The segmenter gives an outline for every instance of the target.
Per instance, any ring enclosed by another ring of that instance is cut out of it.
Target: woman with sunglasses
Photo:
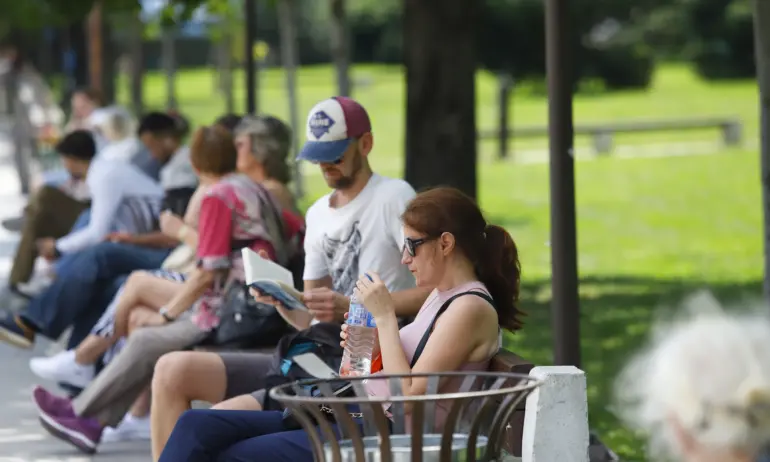
[[[415,276],[418,286],[434,288],[413,323],[399,330],[393,298],[378,276],[373,273],[362,275],[357,282],[356,295],[373,315],[379,332],[382,372],[388,374],[431,373],[464,370],[487,370],[490,360],[500,348],[500,327],[515,331],[522,327],[518,306],[520,267],[516,245],[504,228],[487,224],[475,201],[454,188],[436,188],[417,195],[407,207],[402,217],[406,237],[402,261]],[[264,460],[297,462],[314,460],[305,430],[285,431],[281,411],[234,411],[210,410],[188,410],[179,419],[160,458],[160,462],[184,460],[208,461]],[[428,387],[425,378],[404,379],[402,387],[406,395],[423,395]],[[370,394],[381,396],[389,392],[384,381],[368,380],[367,385]],[[412,365],[418,344],[435,320],[435,325],[419,358]],[[440,384],[440,392],[455,391],[460,384],[450,381]],[[438,421],[443,421],[444,412],[439,408]]]

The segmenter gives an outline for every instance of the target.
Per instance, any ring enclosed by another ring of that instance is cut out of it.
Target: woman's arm
[[[183,225],[179,232],[177,236],[181,242],[193,249],[197,249],[198,244],[199,240],[199,235],[197,231],[193,228],[187,225]]]
[[[215,271],[211,271],[200,268],[196,268],[185,281],[179,291],[165,307],[168,314],[173,318],[177,318],[192,307],[195,302],[211,287],[219,275]]]
[[[215,196],[207,196],[201,204],[199,242],[197,250],[198,266],[188,277],[179,293],[165,307],[168,314],[175,318],[186,311],[217,281],[224,281],[231,267],[232,223],[232,211],[221,199]]]

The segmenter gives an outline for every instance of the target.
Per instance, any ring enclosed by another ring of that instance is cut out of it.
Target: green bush
[[[698,73],[706,79],[750,78],[755,76],[754,42],[753,35],[753,11],[749,0],[688,0],[687,11],[691,29],[690,56]]]
[[[608,90],[619,90],[633,88],[647,88],[651,83],[655,67],[655,60],[652,50],[642,43],[634,41],[618,41],[600,49],[587,51],[589,64],[593,70],[590,74],[600,79]]]

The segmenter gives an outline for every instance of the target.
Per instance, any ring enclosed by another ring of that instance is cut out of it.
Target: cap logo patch
[[[328,114],[321,110],[312,115],[308,123],[310,132],[314,135],[316,139],[320,139],[323,135],[328,134],[331,128],[336,122]]]

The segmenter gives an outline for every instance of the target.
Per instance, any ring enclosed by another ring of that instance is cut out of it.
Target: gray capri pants
[[[227,382],[226,391],[226,399],[247,394],[253,396],[263,407],[266,396],[265,379],[271,369],[273,358],[273,353],[249,352],[224,352],[219,354],[224,364]]]

